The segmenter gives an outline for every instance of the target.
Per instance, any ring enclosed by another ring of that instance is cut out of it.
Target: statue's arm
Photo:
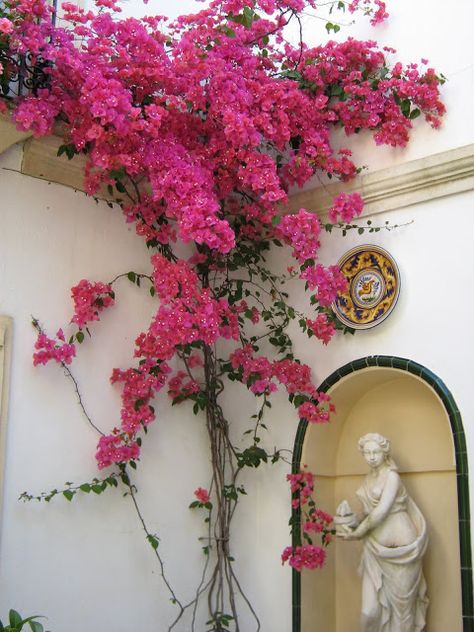
[[[396,471],[390,471],[387,476],[381,498],[377,506],[373,509],[370,512],[351,533],[346,535],[344,539],[359,539],[363,537],[370,531],[381,524],[385,519],[389,513],[397,496],[400,485],[400,478]]]

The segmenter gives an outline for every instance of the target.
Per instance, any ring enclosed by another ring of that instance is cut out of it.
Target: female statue
[[[425,618],[428,601],[426,594],[426,584],[422,570],[422,559],[427,543],[426,523],[420,510],[408,495],[397,471],[397,467],[390,455],[390,442],[378,433],[368,433],[359,440],[359,448],[371,470],[357,493],[365,511],[361,520],[347,515],[339,519],[338,535],[346,540],[363,539],[364,543],[359,572],[362,577],[362,610],[361,623],[363,632],[422,632],[425,628]],[[348,508],[348,504],[345,500],[340,507]]]

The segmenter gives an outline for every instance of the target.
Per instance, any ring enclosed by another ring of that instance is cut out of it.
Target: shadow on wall
[[[367,466],[358,450],[358,438],[369,432],[378,432],[391,440],[391,451],[408,492],[419,506],[428,523],[429,543],[424,560],[424,569],[430,601],[427,622],[428,632],[460,632],[473,628],[465,627],[468,622],[472,625],[472,612],[463,611],[462,594],[472,594],[472,580],[469,539],[469,515],[465,516],[467,540],[464,544],[464,551],[460,550],[458,496],[460,480],[456,472],[456,453],[451,420],[444,403],[433,387],[423,379],[423,367],[404,361],[420,368],[417,375],[402,369],[380,366],[381,360],[378,365],[352,371],[340,379],[332,375],[325,385],[335,404],[337,413],[329,426],[306,426],[300,428],[295,448],[298,464],[306,464],[317,476],[317,496],[319,506],[333,513],[342,499],[348,499],[355,511],[362,511],[355,493],[367,473]],[[294,583],[294,619],[293,632],[353,632],[359,629],[361,602],[361,582],[357,573],[362,543],[337,541],[329,550],[327,566],[321,571],[305,572]],[[460,558],[467,557],[462,566],[469,566],[469,586],[462,587]],[[462,472],[468,512],[467,468]]]

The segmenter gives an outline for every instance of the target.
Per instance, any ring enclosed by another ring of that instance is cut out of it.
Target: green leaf
[[[85,484],[81,484],[79,488],[80,490],[86,493],[90,493],[91,489],[91,487],[89,483],[83,483]]]
[[[32,631],[33,632],[44,632],[44,628],[43,628],[42,624],[36,621],[29,621],[29,625]]]
[[[100,495],[103,491],[102,485],[98,484],[94,484],[91,486],[91,490],[95,493]]]
[[[71,501],[75,494],[75,492],[70,490],[64,490],[63,492],[63,496],[69,501]]]
[[[403,115],[408,118],[410,117],[410,113],[411,105],[410,99],[406,98],[400,101],[400,109]]]
[[[57,156],[60,156],[65,153],[68,159],[71,160],[75,155],[77,153],[75,145],[71,143],[72,144],[64,144],[59,147],[57,152]]]
[[[150,544],[153,549],[155,550],[157,549],[159,545],[159,541],[157,537],[151,534],[148,534],[147,536],[147,540]]]
[[[282,76],[285,78],[292,79],[297,81],[301,81],[302,79],[302,74],[295,70],[289,70],[284,72],[283,71]]]
[[[137,282],[136,281],[137,276],[135,272],[131,271],[127,274],[127,278],[133,283]]]
[[[12,608],[9,612],[9,620],[10,626],[15,627],[21,626],[23,622],[22,618],[18,612],[13,609]]]
[[[76,334],[76,339],[79,344],[83,344],[82,343],[84,340],[84,334],[82,331],[78,331]]]
[[[137,411],[146,403],[146,400],[142,399],[137,399],[134,404],[134,410]]]
[[[298,394],[294,397],[293,403],[295,407],[299,407],[302,404],[308,401],[309,399],[306,395]]]

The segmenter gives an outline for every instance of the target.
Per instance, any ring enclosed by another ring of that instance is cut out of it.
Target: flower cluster
[[[255,395],[265,394],[269,395],[277,389],[277,382],[284,386],[294,404],[298,409],[299,419],[305,419],[311,423],[324,423],[329,421],[331,413],[335,412],[335,408],[327,394],[323,392],[319,392],[312,381],[311,370],[309,366],[288,358],[283,360],[271,362],[264,356],[255,356],[251,346],[247,345],[236,350],[230,354],[231,366],[236,372],[234,377],[246,385]]]
[[[371,16],[370,23],[374,26],[380,23],[385,20],[388,16],[385,3],[381,0],[373,0],[375,8],[371,6],[371,0],[351,0],[348,7],[350,12],[353,13],[360,8],[363,8]]]
[[[317,316],[315,320],[306,319],[306,324],[309,331],[326,345],[330,342],[336,331],[334,323],[329,320],[326,314],[322,313]]]
[[[131,368],[124,371],[114,368],[111,378],[111,383],[123,383],[122,395],[121,427],[127,433],[132,435],[153,421],[155,417],[153,408],[150,403],[156,393],[162,389],[166,382],[170,369],[165,362],[154,364],[149,360],[145,360],[136,368]]]
[[[301,546],[291,547],[286,547],[283,552],[281,558],[283,563],[288,562],[292,568],[300,572],[305,568],[311,570],[316,568],[320,568],[324,565],[326,557],[326,552],[322,547],[314,545],[306,544]]]
[[[304,469],[297,473],[287,475],[287,479],[290,483],[292,498],[292,508],[300,512],[300,520],[295,521],[297,526],[301,523],[301,529],[307,544],[296,547],[287,547],[282,554],[282,563],[288,561],[291,566],[300,572],[304,568],[314,568],[323,564],[325,559],[325,552],[321,547],[313,545],[312,535],[320,534],[323,546],[327,546],[331,541],[333,532],[331,528],[333,520],[331,515],[317,507],[313,497],[315,476],[304,465]]]
[[[291,493],[293,498],[292,503],[293,508],[296,508],[307,503],[313,494],[315,477],[313,473],[306,469],[297,473],[287,475],[287,480],[290,484]]]
[[[44,333],[40,332],[34,345],[36,350],[33,356],[33,365],[43,364],[44,365],[51,360],[53,360],[61,364],[70,364],[73,358],[76,354],[76,349],[74,344],[66,343],[62,330],[60,329],[56,334],[57,340],[49,339]]]
[[[351,222],[354,217],[359,216],[363,209],[364,204],[360,194],[356,193],[346,194],[348,193],[341,193],[334,198],[332,207],[329,210],[329,217],[333,223],[337,222],[339,218],[344,222],[348,223]]]
[[[0,18],[0,34],[4,34],[7,35],[13,32],[14,27],[12,23],[9,19],[5,18]]]
[[[206,489],[199,487],[194,491],[194,494],[197,499],[200,503],[205,504],[210,502],[210,498],[209,493]]]
[[[329,409],[319,405],[319,406],[312,402],[308,401],[301,404],[298,408],[298,414],[300,418],[305,420],[311,423],[327,423],[330,418],[330,413],[333,412],[333,408]]]
[[[306,280],[309,290],[316,290],[315,298],[320,305],[326,307],[330,306],[336,298],[339,293],[344,293],[347,289],[348,283],[346,278],[343,274],[338,266],[334,265],[325,268],[322,264],[318,264],[304,268],[300,274],[300,278]]]
[[[210,495],[208,490],[201,487],[198,487],[194,492],[195,499],[189,506],[189,508],[193,509],[197,508],[206,509],[211,512],[212,508],[212,504],[210,499]],[[206,522],[208,522],[210,518],[206,518]]]
[[[124,463],[138,458],[140,453],[139,443],[135,440],[132,440],[124,434],[117,431],[109,435],[103,436],[99,439],[96,455],[96,459],[100,470],[116,463]]]
[[[154,285],[161,302],[148,331],[139,335],[136,341],[136,357],[168,360],[173,357],[178,349],[188,344],[202,342],[209,345],[214,343],[220,337],[227,339],[238,339],[239,335],[238,311],[229,305],[226,298],[213,298],[210,288],[201,288],[197,275],[185,261],[171,262],[161,255],[156,254],[151,258],[154,267],[153,278]]]
[[[124,384],[122,390],[121,429],[115,428],[110,435],[102,436],[99,441],[96,454],[99,470],[116,463],[122,463],[139,458],[140,452],[140,442],[137,438],[138,432],[149,425],[155,418],[155,411],[150,402],[163,387],[171,370],[165,362],[155,364],[147,359],[136,368],[130,368],[125,371],[114,369],[111,378],[112,383],[120,382]]]
[[[312,396],[317,397],[318,393],[312,381],[311,370],[308,365],[288,359],[277,361],[273,364],[273,373],[276,378],[286,389],[289,394],[293,394],[300,393]]]
[[[302,527],[305,537],[311,539],[308,534],[321,534],[321,539],[324,546],[329,545],[333,538],[334,530],[332,529],[333,517],[323,510],[312,507],[308,513],[307,518],[302,524]]]
[[[273,375],[273,364],[264,356],[255,357],[251,345],[247,345],[234,351],[230,356],[232,368],[241,371],[240,380],[247,385],[254,394],[270,393],[276,390],[276,384],[272,381]]]
[[[303,185],[318,171],[347,180],[358,173],[348,150],[332,148],[330,129],[341,124],[349,135],[368,128],[378,144],[406,145],[413,119],[421,113],[433,125],[438,125],[445,108],[439,100],[439,78],[431,68],[397,64],[390,72],[385,53],[370,41],[331,42],[314,48],[282,45],[282,34],[289,16],[317,4],[314,0],[258,0],[251,11],[244,1],[213,2],[208,10],[178,19],[167,31],[162,17],[114,20],[115,2],[95,0],[100,12],[86,11],[66,2],[60,28],[51,26],[49,9],[45,0],[22,0],[11,4],[1,22],[1,38],[7,37],[10,57],[28,52],[34,54],[50,76],[47,86],[19,101],[14,114],[17,125],[40,136],[50,132],[57,116],[68,121],[68,142],[77,152],[84,151],[87,157],[87,188],[92,194],[103,184],[115,190],[128,218],[147,242],[166,244],[178,237],[225,255],[237,244],[229,214],[238,197],[242,215],[255,220],[243,227],[245,232],[259,238],[268,233],[291,184]],[[277,230],[300,261],[313,256],[318,246],[319,225],[316,218],[303,209],[292,219],[283,219]],[[374,24],[387,17],[383,0],[351,0],[350,9],[370,14]],[[354,200],[335,204],[334,213],[348,217],[358,204]],[[147,182],[137,196],[136,182]]]
[[[277,228],[277,234],[282,240],[293,248],[292,256],[301,262],[315,257],[320,245],[319,236],[321,229],[320,223],[318,217],[314,214],[302,208],[296,214],[283,216]]]
[[[190,378],[188,374],[183,371],[178,371],[173,378],[169,379],[168,384],[168,393],[173,402],[177,403],[182,400],[186,399],[191,395],[200,391],[200,386],[194,379]]]
[[[99,312],[108,307],[114,305],[114,294],[111,285],[100,282],[92,283],[84,279],[71,289],[71,295],[74,305],[74,314],[71,320],[74,323],[81,329],[89,322],[99,320]]]

